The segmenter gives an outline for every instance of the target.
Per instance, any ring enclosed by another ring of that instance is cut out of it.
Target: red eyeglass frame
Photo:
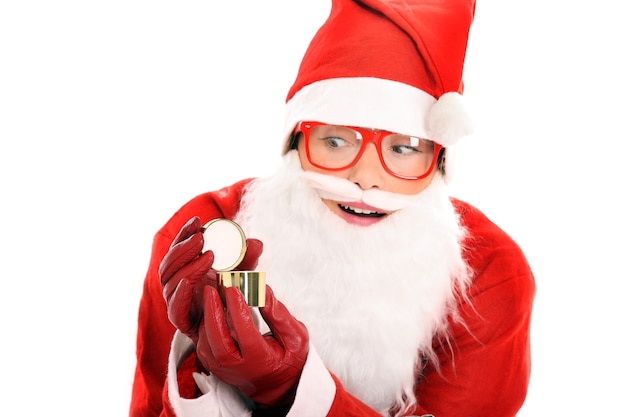
[[[347,169],[352,167],[358,162],[369,143],[374,143],[380,161],[386,172],[398,178],[410,180],[418,180],[429,176],[436,165],[443,146],[436,142],[432,141],[434,146],[434,155],[431,164],[426,173],[419,176],[407,176],[398,174],[392,171],[387,165],[382,154],[381,144],[383,139],[394,132],[382,130],[374,130],[353,126],[336,125],[339,126],[349,128],[359,132],[363,137],[363,144],[351,164],[338,168],[330,168],[319,165],[312,161],[310,154],[309,145],[310,132],[314,127],[321,126],[333,126],[326,123],[311,121],[299,121],[294,131],[295,134],[302,133],[304,137],[306,153],[308,161],[315,167],[329,171],[338,171]]]

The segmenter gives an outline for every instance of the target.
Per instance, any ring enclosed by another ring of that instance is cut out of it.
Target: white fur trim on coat
[[[177,368],[183,360],[193,349],[193,343],[188,337],[177,331],[172,342],[168,367],[168,393],[171,404],[177,416],[182,417],[244,417],[251,416],[251,412],[237,391],[213,376],[199,373],[194,373],[194,379],[203,395],[194,399],[186,399],[180,397],[177,380]],[[286,417],[319,417],[326,416],[334,400],[336,387],[332,377],[314,348],[311,344],[298,386],[294,403]]]
[[[233,388],[214,377],[201,374],[194,374],[194,379],[204,395],[194,399],[185,399],[180,396],[177,380],[177,368],[183,360],[193,349],[193,343],[188,337],[177,331],[174,337],[171,348],[168,367],[168,392],[170,402],[177,416],[182,417],[247,417],[251,415],[240,396]]]

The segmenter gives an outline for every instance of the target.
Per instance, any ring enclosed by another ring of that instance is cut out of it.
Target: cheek
[[[302,169],[306,171],[311,171],[313,167],[311,165],[306,155],[306,151],[303,147],[301,143],[302,143],[302,141],[298,147],[298,153]]]
[[[423,179],[419,180],[405,180],[394,177],[390,175],[386,183],[386,187],[384,187],[384,190],[390,192],[400,194],[410,195],[414,195],[419,193],[428,187],[432,180],[436,174],[436,170],[434,170],[429,176]]]
[[[348,174],[346,170],[342,171],[330,171],[319,168],[312,165],[308,159],[304,146],[301,141],[298,147],[298,153],[302,169],[305,171],[315,172],[340,178],[347,178]]]

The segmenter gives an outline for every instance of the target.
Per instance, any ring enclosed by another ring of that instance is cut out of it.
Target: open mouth
[[[386,213],[382,213],[375,211],[369,210],[338,204],[339,208],[343,211],[352,215],[363,217],[370,217],[377,218],[382,217],[386,215]]]

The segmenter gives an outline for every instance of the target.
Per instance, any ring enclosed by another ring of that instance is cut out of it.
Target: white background
[[[247,177],[272,173],[280,154],[284,99],[308,41],[327,15],[330,2],[317,0],[241,1],[20,1],[0,3],[0,233],[2,372],[0,376],[2,407],[19,415],[126,416],[132,383],[137,310],[154,231],[183,203],[195,195]],[[476,119],[477,133],[462,143],[454,193],[476,205],[519,241],[535,271],[538,288],[532,332],[534,366],[528,399],[519,416],[624,415],[625,367],[623,269],[625,222],[623,150],[624,136],[624,31],[618,1],[534,0],[523,2],[485,0],[479,1],[466,62],[466,96]]]

